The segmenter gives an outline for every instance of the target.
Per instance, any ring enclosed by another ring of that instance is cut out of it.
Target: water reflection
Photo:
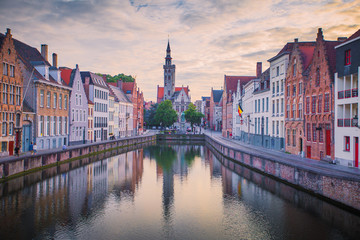
[[[28,175],[0,185],[0,239],[186,239],[356,239],[359,235],[360,218],[319,199],[236,164],[222,157],[207,146],[195,145],[157,145],[126,152],[115,152],[104,156],[102,160],[96,157],[77,161]]]

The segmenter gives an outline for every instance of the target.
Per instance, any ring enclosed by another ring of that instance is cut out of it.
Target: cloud
[[[4,33],[7,26],[12,29],[13,37],[39,49],[41,43],[48,43],[50,52],[58,53],[60,65],[73,67],[78,63],[81,70],[113,74],[122,73],[136,75],[138,84],[142,89],[147,100],[155,100],[157,85],[163,86],[163,68],[166,46],[169,34],[172,51],[173,62],[176,66],[176,85],[189,85],[193,102],[204,95],[209,96],[211,87],[219,89],[223,83],[223,75],[254,75],[256,62],[263,61],[263,69],[267,68],[267,59],[271,58],[287,43],[298,37],[300,41],[315,41],[317,29],[322,26],[326,39],[333,40],[340,36],[349,36],[359,28],[360,16],[360,1],[276,0],[200,0],[196,1],[180,0],[106,0],[102,1],[92,0],[51,0],[47,1],[37,0],[28,1],[12,0],[1,0],[0,5],[0,20]]]

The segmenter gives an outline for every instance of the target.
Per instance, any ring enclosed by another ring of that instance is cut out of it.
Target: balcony
[[[341,99],[354,97],[358,97],[358,89],[356,88],[352,89],[349,89],[341,91],[338,91],[338,99]]]

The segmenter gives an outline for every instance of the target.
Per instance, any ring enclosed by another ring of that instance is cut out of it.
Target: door
[[[311,158],[311,146],[307,146],[307,158]]]
[[[355,167],[357,167],[358,169],[359,165],[359,137],[354,137],[354,155]]]
[[[299,148],[301,154],[303,150],[303,142],[302,138],[299,138]]]
[[[14,141],[9,141],[9,155],[12,156],[13,155],[14,147]]]
[[[331,131],[330,129],[326,129],[326,155],[329,156],[331,155]]]
[[[22,151],[25,152],[29,151],[29,148],[31,140],[31,127],[30,125],[26,125],[24,126],[23,127],[23,132],[22,147]]]

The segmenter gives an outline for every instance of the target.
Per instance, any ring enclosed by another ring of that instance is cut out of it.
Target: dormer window
[[[349,49],[350,50],[346,50],[345,53],[345,66],[350,65],[351,65],[351,50]]]

